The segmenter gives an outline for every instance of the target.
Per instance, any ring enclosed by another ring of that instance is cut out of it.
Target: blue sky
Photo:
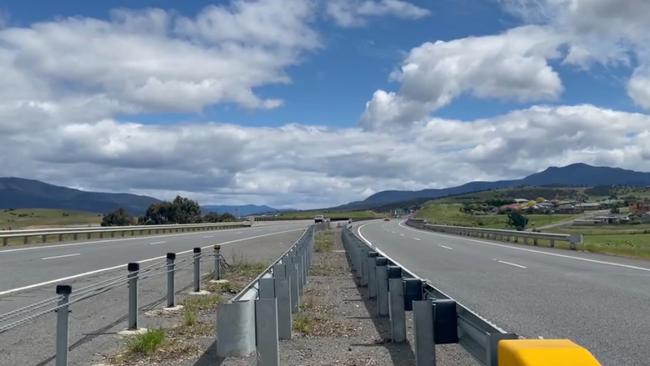
[[[305,54],[301,63],[286,69],[291,79],[290,84],[275,84],[257,88],[259,94],[285,100],[285,106],[271,110],[251,110],[229,103],[208,106],[200,113],[147,113],[136,116],[139,121],[147,123],[165,123],[187,121],[222,121],[255,126],[278,126],[292,122],[336,126],[352,126],[356,125],[372,92],[377,89],[396,89],[399,85],[388,80],[388,76],[400,63],[405,53],[424,42],[493,34],[521,24],[521,20],[505,12],[497,1],[476,0],[411,1],[415,5],[429,10],[431,14],[420,19],[404,19],[389,17],[370,21],[366,27],[341,28],[321,18],[314,21],[322,36],[323,47]],[[215,4],[228,5],[229,1],[66,1],[48,2],[34,6],[31,2],[9,0],[2,5],[12,24],[23,25],[65,17],[81,16],[108,19],[111,10],[118,8],[142,9],[152,7],[173,10],[191,17],[207,6]],[[628,68],[615,68],[600,67],[593,71],[556,65],[566,88],[560,99],[552,102],[569,104],[592,103],[605,107],[629,111],[640,111],[625,94],[625,80],[631,72]],[[465,94],[453,103],[437,111],[436,116],[454,119],[474,119],[496,116],[516,108],[529,106],[535,103],[514,103],[507,101],[481,100]]]
[[[170,197],[180,192],[206,203],[251,203],[290,207],[316,207],[359,199],[383,189],[415,189],[450,186],[478,179],[514,178],[552,166],[581,162],[650,170],[644,139],[650,101],[649,5],[641,0],[616,5],[614,0],[594,2],[583,0],[265,0],[191,1],[62,1],[41,3],[9,0],[0,5],[0,67],[7,73],[0,83],[0,133],[5,156],[0,174],[25,176],[86,189],[125,191]],[[314,186],[321,187],[327,194],[313,195]],[[539,144],[532,135],[554,143]]]

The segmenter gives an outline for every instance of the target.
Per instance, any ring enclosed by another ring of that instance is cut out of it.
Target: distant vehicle
[[[384,218],[384,221],[390,221],[390,218]]]
[[[314,217],[314,222],[317,223],[321,223],[325,221],[325,219],[323,215],[318,215]]]

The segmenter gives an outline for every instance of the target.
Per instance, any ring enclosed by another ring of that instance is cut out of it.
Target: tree
[[[203,217],[203,221],[205,222],[212,223],[216,223],[221,221],[221,216],[217,213],[213,212],[209,212]]]
[[[197,202],[180,196],[178,196],[171,202],[165,201],[152,204],[147,210],[144,217],[140,218],[139,222],[143,224],[150,225],[198,223],[202,221],[200,207]]]
[[[118,208],[117,210],[111,213],[104,215],[102,219],[101,226],[125,226],[133,224],[133,218],[129,216],[127,212],[122,208]]]
[[[524,216],[517,212],[512,212],[508,213],[508,225],[516,228],[516,230],[524,230],[526,226],[528,223],[528,218]]]
[[[221,221],[224,222],[231,222],[236,221],[236,220],[235,216],[229,213],[225,213],[221,215]]]
[[[204,216],[203,219],[204,222],[216,223],[219,222],[229,222],[236,221],[236,220],[235,216],[229,213],[225,213],[221,215],[217,213],[213,212],[210,212]]]

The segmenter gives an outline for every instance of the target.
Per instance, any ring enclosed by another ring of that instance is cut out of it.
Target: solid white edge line
[[[156,242],[151,242],[147,244],[149,245],[157,245],[167,243],[167,241],[158,241]]]
[[[525,266],[510,262],[499,260],[496,261],[499,263],[500,263],[516,267],[524,269],[527,269],[527,267]]]
[[[438,246],[445,249],[452,250],[453,250],[453,248],[448,246],[439,244]]]
[[[72,253],[74,254],[69,254],[63,255],[53,256],[41,258],[41,260],[46,260],[62,258],[76,256],[82,255],[79,253]]]
[[[525,248],[523,248],[507,245],[495,243],[447,234],[416,229],[404,226],[400,222],[398,226],[411,230],[432,235],[442,236],[456,239],[461,238],[465,241],[472,242],[484,245],[488,245],[522,251],[563,258],[599,264],[619,267],[629,269],[650,272],[650,268],[646,268],[637,266],[618,263],[572,256],[568,255],[548,252]]]
[[[48,281],[29,285],[4,291],[0,291],[0,296],[6,295],[52,284],[63,281],[79,278],[116,269],[126,267],[127,263],[119,265],[100,269],[82,273]],[[295,229],[259,235],[243,238],[233,240],[219,243],[219,245],[224,245],[242,241],[280,234],[297,231],[303,231],[306,229]],[[166,255],[137,261],[139,263],[144,263],[161,259],[166,258]],[[180,252],[175,253],[178,254],[184,254],[192,252],[194,250],[192,249]],[[213,247],[214,244],[201,247],[203,249]]]

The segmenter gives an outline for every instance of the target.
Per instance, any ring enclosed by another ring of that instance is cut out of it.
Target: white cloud
[[[430,11],[405,1],[399,0],[327,0],[326,10],[327,14],[340,26],[345,27],[356,27],[366,25],[368,17],[392,16],[404,19],[418,19],[429,15]]]
[[[146,125],[138,123],[122,123],[107,119],[51,126],[36,130],[24,128],[0,135],[0,174],[32,177],[55,183],[93,189],[137,192],[168,198],[180,192],[208,203],[265,203],[277,206],[306,208],[331,205],[364,198],[368,193],[386,189],[416,189],[452,186],[479,179],[486,180],[520,177],[551,165],[562,165],[577,162],[618,166],[639,170],[650,170],[650,116],[603,109],[589,105],[556,107],[538,106],[487,119],[463,121],[434,118],[416,124],[399,134],[382,131],[366,131],[357,128],[335,129],[294,124],[275,128],[249,127],[218,123],[174,125]]]
[[[512,29],[502,34],[491,36],[471,37],[448,41],[427,42],[411,50],[398,71],[393,73],[392,78],[400,83],[399,93],[378,90],[366,107],[361,123],[365,128],[377,128],[423,120],[433,111],[448,104],[463,93],[469,93],[478,98],[503,99],[523,102],[541,100],[555,100],[563,90],[561,81],[557,73],[552,69],[546,60],[560,57],[558,50],[560,43],[555,35],[544,28],[535,26],[526,26]]]
[[[650,67],[650,33],[647,28],[650,23],[650,1],[644,0],[500,0],[506,10],[520,17],[527,22],[535,22],[551,28],[559,35],[564,38],[569,47],[564,63],[576,65],[585,69],[595,62],[607,65],[618,65],[631,66],[638,62],[638,66],[634,72],[628,86],[628,95],[640,106],[650,110],[650,94],[647,90],[647,71]]]
[[[65,102],[81,99],[104,109],[107,117],[117,113],[148,111],[196,112],[209,105],[226,102],[235,103],[246,108],[274,108],[281,104],[281,100],[260,98],[253,89],[265,85],[290,81],[283,69],[299,62],[306,51],[319,47],[318,37],[309,26],[313,8],[309,1],[291,1],[292,7],[284,0],[266,0],[258,2],[235,1],[231,6],[211,6],[200,12],[196,18],[181,17],[160,9],[151,9],[140,11],[122,10],[114,11],[109,21],[78,17],[34,24],[24,28],[13,27],[0,30],[0,67],[7,76],[0,79],[0,94],[15,102]]]

